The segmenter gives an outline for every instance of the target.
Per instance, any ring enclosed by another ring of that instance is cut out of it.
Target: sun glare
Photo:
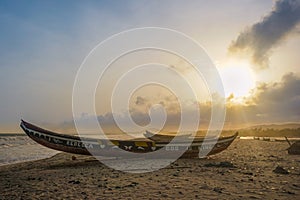
[[[231,96],[229,95],[233,94],[235,99],[237,100],[248,95],[250,90],[255,87],[255,77],[250,65],[248,62],[240,60],[231,60],[229,61],[224,63],[219,66],[219,71],[221,78],[222,79],[226,97]]]

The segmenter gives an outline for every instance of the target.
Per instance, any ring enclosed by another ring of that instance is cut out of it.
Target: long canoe
[[[170,141],[164,135],[162,139],[158,137],[151,138],[143,138],[128,140],[120,140],[110,139],[112,140],[103,139],[87,138],[65,134],[56,133],[39,127],[23,120],[21,120],[20,126],[28,136],[36,142],[46,147],[56,150],[70,153],[86,155],[117,157],[129,154],[126,152],[133,152],[140,156],[143,155],[149,155],[143,153],[150,153],[159,150],[164,150],[163,155],[170,155],[176,151],[180,151],[184,150],[181,157],[198,157],[200,151],[207,151],[206,155],[212,155],[220,152],[228,148],[228,147],[234,140],[238,136],[238,132],[231,136],[225,137],[213,138],[206,140],[197,138],[195,141],[190,141],[187,134],[186,138],[181,138],[177,141],[171,143],[172,147],[168,145]],[[166,151],[169,154],[165,154]]]

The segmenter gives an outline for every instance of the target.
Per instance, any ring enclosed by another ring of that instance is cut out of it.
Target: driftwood
[[[286,141],[288,142],[289,146],[292,146],[291,142],[290,142],[286,136],[285,137]]]

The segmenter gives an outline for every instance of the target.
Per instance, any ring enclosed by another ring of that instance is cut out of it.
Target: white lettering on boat
[[[166,146],[166,151],[178,151],[179,149],[179,147],[177,146]]]
[[[199,146],[199,150],[210,150],[215,146],[211,144],[205,144],[207,145],[203,145]]]

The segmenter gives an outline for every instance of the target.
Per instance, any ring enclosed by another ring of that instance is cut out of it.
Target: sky
[[[284,0],[276,1],[270,0],[188,1],[190,2],[172,0],[158,1],[130,1],[29,1],[23,2],[1,0],[0,5],[0,98],[0,132],[20,132],[18,125],[21,118],[54,130],[69,131],[73,128],[72,97],[73,87],[77,72],[86,57],[95,46],[109,37],[120,32],[135,28],[150,27],[160,27],[178,31],[190,37],[202,46],[216,67],[223,82],[225,92],[226,110],[225,127],[232,128],[267,123],[299,122],[300,116],[299,106],[300,102],[300,56],[300,0]],[[164,73],[151,72],[157,65],[149,65],[145,71],[135,75],[137,81],[152,77],[168,80],[171,86],[178,89],[177,97],[170,89],[154,85],[138,89],[131,95],[127,108],[120,107],[125,89],[119,91],[119,97],[116,103],[118,110],[117,118],[126,123],[128,113],[138,125],[143,126],[149,123],[149,110],[155,110],[154,105],[163,107],[167,113],[165,128],[173,129],[179,126],[180,114],[178,96],[184,96],[182,104],[191,118],[195,116],[195,104],[200,110],[200,127],[207,127],[212,113],[204,81],[195,81],[195,71],[186,69],[192,69],[189,64],[167,54],[146,51],[135,54],[135,59],[123,58],[114,64],[105,79],[99,82],[96,97],[96,106],[98,121],[109,130],[114,130],[115,124],[110,106],[110,96],[113,85],[129,66],[150,62],[149,55],[157,62],[163,63],[171,69],[181,71],[197,91],[197,98],[191,100],[186,92],[188,87],[180,81],[180,77],[160,68]],[[83,113],[82,118],[89,118],[90,113]],[[118,49],[116,44],[112,49]],[[169,40],[169,44],[176,42]]]

